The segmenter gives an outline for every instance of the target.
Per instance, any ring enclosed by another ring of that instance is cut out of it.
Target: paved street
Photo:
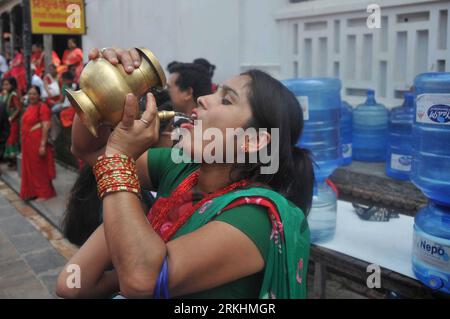
[[[33,208],[19,198],[15,192],[0,180],[0,298],[56,298],[54,291],[57,275],[68,258],[76,251],[74,246],[67,242],[58,230],[54,227]]]
[[[56,168],[57,175],[55,181],[54,179],[53,184],[57,193],[57,196],[51,199],[41,203],[34,201],[30,201],[29,204],[37,211],[50,221],[52,225],[59,229],[65,209],[69,193],[77,177],[77,173],[73,169],[69,169],[57,163]],[[1,165],[3,173],[1,179],[11,188],[18,193],[20,192],[20,178],[17,171],[12,171],[7,169],[6,165]]]

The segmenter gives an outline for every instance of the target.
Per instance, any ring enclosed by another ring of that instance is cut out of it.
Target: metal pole
[[[10,50],[11,60],[15,59],[14,58],[14,51],[16,43],[15,34],[15,18],[13,10],[11,9],[10,13],[9,11],[10,21]]]
[[[0,38],[1,36],[0,41],[0,53],[4,56],[5,56],[4,47],[3,30],[3,21],[4,23],[2,16],[0,16]]]
[[[24,58],[27,80],[27,88],[31,87],[31,81],[32,77],[31,70],[31,55],[32,39],[31,28],[30,5],[30,0],[23,0],[22,4],[23,14],[23,38]]]
[[[53,40],[53,36],[50,34],[45,34],[43,37],[44,52],[45,66],[46,73],[48,72],[48,68],[52,63]]]

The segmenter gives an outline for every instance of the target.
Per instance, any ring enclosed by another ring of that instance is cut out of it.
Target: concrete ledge
[[[77,173],[73,168],[69,168],[65,165],[57,162],[56,167],[57,174],[55,180],[53,180],[53,184],[57,193],[56,197],[44,202],[39,203],[35,201],[29,201],[28,204],[41,214],[50,224],[61,231],[61,223],[66,207],[67,200],[71,189],[77,177]],[[20,193],[20,179],[17,171],[12,171],[7,168],[6,165],[2,165],[2,174],[0,177],[3,181],[17,193]]]

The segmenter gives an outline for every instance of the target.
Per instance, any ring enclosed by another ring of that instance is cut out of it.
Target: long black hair
[[[62,226],[64,236],[72,243],[80,247],[101,224],[101,214],[100,210],[102,203],[98,197],[96,180],[91,167],[86,165],[80,170],[79,175],[71,191],[68,202],[67,208],[63,217]]]
[[[300,208],[307,216],[312,204],[314,180],[313,164],[308,150],[297,147],[296,144],[299,140],[303,131],[304,121],[300,105],[294,94],[287,89],[283,84],[266,73],[259,70],[250,70],[242,74],[251,78],[248,87],[248,98],[252,111],[252,118],[247,126],[257,129],[264,128],[270,133],[273,127],[279,129],[279,154],[271,154],[271,144],[268,145],[268,153],[271,158],[278,155],[279,165],[278,171],[273,174],[261,174],[262,163],[236,164],[232,172],[239,172],[240,178],[247,178],[254,182],[263,183],[267,185],[284,196]]]

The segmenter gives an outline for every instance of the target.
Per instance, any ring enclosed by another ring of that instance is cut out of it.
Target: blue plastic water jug
[[[405,93],[405,99],[402,106],[392,109],[389,117],[388,134],[387,159],[386,162],[386,174],[391,177],[398,180],[409,180],[409,175],[411,170],[412,156],[412,129],[415,112],[415,105],[414,94],[410,93]]]
[[[432,202],[419,212],[415,218],[412,265],[415,276],[426,285],[431,288],[446,293],[450,294],[450,207],[440,206]]]
[[[416,104],[416,114],[413,127],[413,159],[411,173],[411,181],[430,199],[440,204],[450,206],[450,73],[426,73],[418,76],[415,80]]]
[[[340,127],[339,129],[340,117],[341,99],[340,95],[341,83],[339,79],[331,78],[301,78],[283,81],[284,85],[293,92],[298,99],[303,110],[304,124],[304,130],[302,138],[297,144],[311,151],[313,159],[316,164],[314,167],[316,180],[318,182],[325,181],[340,164],[341,151],[340,148]]]
[[[372,90],[368,90],[367,95],[367,99],[365,103],[358,106],[353,113],[353,160],[367,162],[384,162],[386,158],[386,149],[387,135],[388,117],[389,113],[385,106],[376,102],[375,97],[375,92]]]

